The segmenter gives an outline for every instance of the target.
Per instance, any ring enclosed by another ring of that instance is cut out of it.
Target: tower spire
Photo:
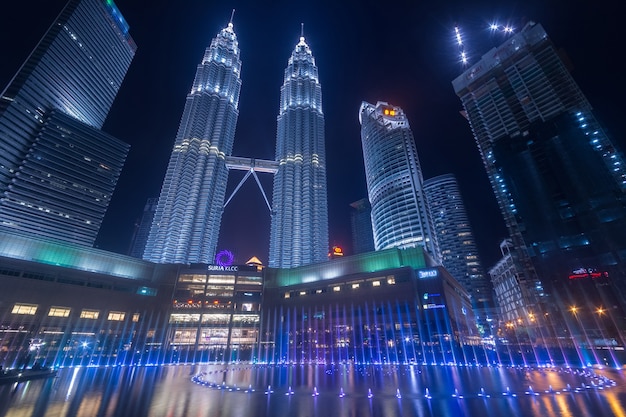
[[[301,23],[301,35],[299,39],[299,44],[297,45],[303,45],[305,44],[304,31],[304,23]]]
[[[233,22],[234,12],[235,14],[235,9],[233,9],[231,15],[229,23],[230,26],[232,26]]]

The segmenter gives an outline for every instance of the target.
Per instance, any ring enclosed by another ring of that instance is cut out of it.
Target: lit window
[[[288,292],[284,294],[284,298],[286,299],[290,298],[290,293]]]
[[[108,320],[111,321],[123,321],[125,317],[125,313],[124,312],[114,311],[110,311],[108,315]]]
[[[132,322],[138,322],[140,318],[140,314],[138,313],[134,313],[132,317]]]
[[[170,315],[170,319],[169,322],[172,323],[182,323],[199,322],[200,320],[200,314],[193,314],[175,313]]]
[[[81,311],[80,318],[89,319],[98,319],[99,315],[99,311],[97,310],[91,310],[85,309]]]
[[[387,280],[387,284],[392,285],[396,284],[395,283],[395,277],[388,277]]]
[[[49,311],[48,316],[53,317],[69,317],[70,312],[71,310],[70,308],[62,307],[51,307]]]
[[[377,287],[379,287],[381,285],[380,281],[373,281],[372,284],[372,286]]]
[[[37,305],[25,304],[15,304],[12,310],[12,314],[32,315],[36,315],[35,314],[37,310]]]
[[[318,289],[314,292],[317,294],[321,294],[322,292],[322,290],[320,289]]]
[[[333,291],[335,292],[339,292],[341,290],[340,286],[335,286],[334,288],[333,286]]]
[[[356,283],[355,283],[351,285],[352,289],[356,289],[359,288],[360,284]]]
[[[306,295],[306,291],[301,291],[298,293],[302,296]]]

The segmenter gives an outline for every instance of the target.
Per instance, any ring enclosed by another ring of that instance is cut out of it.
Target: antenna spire
[[[304,38],[304,23],[301,23],[301,38]]]
[[[230,24],[232,25],[234,15],[235,11],[235,9],[233,9],[231,15],[229,23]]]

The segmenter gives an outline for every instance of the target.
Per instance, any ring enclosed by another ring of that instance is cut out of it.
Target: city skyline
[[[300,23],[304,22],[307,41],[315,52],[321,81],[324,86],[331,245],[350,246],[348,205],[366,195],[358,125],[355,115],[361,101],[388,101],[404,108],[413,129],[425,179],[448,171],[459,175],[462,192],[477,194],[481,199],[468,203],[469,218],[475,229],[481,253],[485,253],[485,267],[489,267],[498,256],[498,243],[505,235],[496,206],[467,123],[458,114],[461,107],[449,82],[461,72],[452,40],[454,24],[467,30],[466,45],[476,45],[473,63],[492,46],[490,36],[481,25],[501,12],[518,17],[515,21],[532,19],[543,24],[557,46],[565,48],[576,68],[573,75],[614,136],[624,130],[618,98],[624,87],[617,84],[613,89],[606,75],[598,76],[597,69],[618,72],[617,55],[599,53],[603,48],[592,48],[593,40],[603,39],[606,50],[617,43],[603,27],[592,30],[593,39],[583,39],[578,33],[583,23],[595,16],[616,17],[599,7],[558,13],[558,5],[546,11],[537,4],[528,4],[522,9],[512,2],[507,10],[485,6],[470,13],[447,6],[432,7],[429,13],[420,14],[417,6],[398,5],[395,10],[382,10],[374,4],[344,6],[332,11],[324,4],[307,10],[285,9],[261,9],[257,6],[226,4],[219,8],[194,3],[185,9],[170,9],[164,4],[132,4],[121,0],[116,2],[128,22],[140,49],[103,130],[131,144],[132,148],[98,240],[99,247],[124,253],[129,244],[133,224],[139,216],[147,198],[158,195],[171,145],[197,63],[211,37],[228,22],[232,8],[236,8],[234,22],[242,51],[242,89],[240,122],[237,127],[234,154],[272,160],[274,146],[279,88],[285,61],[300,31]],[[269,215],[258,190],[250,181],[250,188],[239,193],[224,214],[224,231],[219,246],[239,252],[238,261],[245,262],[248,250],[266,262],[266,255],[258,252],[268,251]],[[49,2],[39,10],[50,10],[50,16],[29,16],[26,7],[15,5],[16,19],[1,30],[0,53],[13,57],[2,69],[0,80],[4,85],[29,53],[65,2]],[[18,51],[17,42],[27,43],[27,35],[15,30],[27,22],[30,29],[30,43]],[[350,80],[348,63],[360,67],[361,75]],[[241,217],[240,210],[258,205],[257,215]],[[249,248],[232,248],[232,244],[243,241],[257,241]],[[261,53],[261,45],[270,43],[271,54]],[[580,57],[593,53],[596,61],[586,62]],[[272,16],[271,24],[259,25],[263,17]],[[260,179],[271,190],[271,178],[265,176]],[[40,32],[35,37],[35,20],[40,20]],[[232,178],[228,188],[232,189],[239,178]]]

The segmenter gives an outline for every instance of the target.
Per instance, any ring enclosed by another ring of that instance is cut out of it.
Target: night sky
[[[236,11],[233,21],[243,60],[239,116],[233,155],[273,160],[280,88],[288,58],[299,39],[301,23],[319,69],[325,115],[330,244],[342,246],[347,254],[351,254],[349,203],[367,196],[357,115],[361,101],[385,101],[404,108],[414,134],[425,179],[449,172],[457,175],[485,268],[491,267],[499,257],[499,242],[507,235],[468,124],[460,115],[461,105],[450,83],[462,71],[454,38],[454,25],[461,27],[471,63],[504,40],[504,35],[490,33],[487,27],[493,20],[520,29],[529,19],[542,24],[556,45],[564,49],[573,67],[573,74],[617,145],[626,150],[626,79],[621,21],[617,2],[548,0],[462,2],[458,1],[272,1],[269,6],[257,1],[159,0],[115,0],[139,48],[103,130],[131,144],[131,150],[96,243],[99,248],[126,254],[133,230],[147,198],[158,196],[184,105],[198,65],[212,38],[228,23],[233,7]],[[3,5],[0,33],[0,86],[5,86],[61,9],[66,0],[39,0]],[[252,177],[225,210],[218,248],[232,250],[238,264],[256,254],[265,264],[268,259],[270,214]],[[230,175],[227,198],[245,173],[233,170]],[[259,174],[270,199],[272,175]]]

